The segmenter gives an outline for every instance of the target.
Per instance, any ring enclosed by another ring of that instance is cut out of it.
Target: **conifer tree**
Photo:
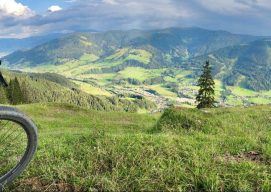
[[[8,99],[6,93],[6,89],[2,86],[0,84],[0,104],[7,104],[8,103]]]
[[[29,92],[28,87],[26,81],[22,81],[21,84],[20,89],[21,87],[22,97],[22,103],[29,103],[30,96],[31,92]]]
[[[198,102],[197,108],[199,109],[204,108],[210,108],[214,107],[215,100],[214,97],[215,93],[214,89],[215,87],[215,83],[212,76],[212,69],[208,60],[203,67],[203,71],[198,81],[198,85],[200,88],[196,97],[196,101]]]
[[[16,76],[15,79],[11,80],[10,81],[8,88],[8,96],[10,103],[14,105],[21,104],[22,104],[23,100],[23,96],[20,86],[19,82]]]

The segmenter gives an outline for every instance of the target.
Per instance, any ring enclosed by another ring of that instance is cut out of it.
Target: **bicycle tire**
[[[27,142],[26,149],[24,153],[21,158],[15,166],[11,168],[8,172],[3,175],[0,175],[0,191],[2,191],[6,185],[10,183],[23,172],[32,159],[35,152],[37,148],[38,139],[37,128],[33,122],[33,121],[23,114],[15,109],[10,107],[0,107],[0,120],[10,121],[17,124],[23,129],[27,136]]]

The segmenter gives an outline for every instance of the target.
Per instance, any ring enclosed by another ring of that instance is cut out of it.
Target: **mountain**
[[[6,57],[3,58],[9,62],[11,67],[16,65],[25,66],[33,66],[49,64],[62,64],[72,59],[79,60],[84,54],[90,54],[101,60],[106,58],[111,55],[118,54],[120,50],[125,52],[126,56],[129,52],[122,49],[131,48],[139,50],[143,50],[147,54],[151,55],[147,63],[153,65],[161,65],[177,63],[189,59],[189,58],[201,55],[229,46],[247,43],[260,38],[258,37],[232,34],[224,31],[213,31],[197,28],[169,28],[169,29],[146,31],[133,30],[127,31],[113,31],[101,33],[76,33],[51,41],[28,50],[23,50],[17,51]]]
[[[64,34],[48,34],[50,35],[38,36],[27,38],[18,39],[16,38],[1,38],[0,41],[0,57],[17,50],[22,49],[24,50],[29,49],[41,44],[45,43],[49,41],[57,38],[63,35]]]
[[[216,99],[220,105],[239,105],[262,104],[271,103],[270,54],[270,38],[245,35],[238,35],[223,31],[214,31],[197,28],[168,28],[168,29],[145,31],[136,30],[124,31],[94,32],[78,32],[46,42],[31,49],[17,51],[4,57],[4,63],[11,69],[17,69],[28,72],[47,72],[60,74],[70,79],[83,91],[94,95],[115,96],[132,100],[139,98],[145,98],[154,102],[158,105],[158,111],[170,105],[191,106],[195,104],[194,99],[198,89],[197,80],[203,64],[207,60],[211,61],[216,84]]]
[[[203,61],[210,60],[215,68],[215,74],[224,81],[226,85],[240,85],[246,88],[258,91],[261,90],[271,90],[271,39],[265,39],[259,40],[246,44],[239,45],[227,47],[208,54],[203,56],[198,57],[191,59],[190,64],[186,68],[190,68],[193,66],[201,66]]]

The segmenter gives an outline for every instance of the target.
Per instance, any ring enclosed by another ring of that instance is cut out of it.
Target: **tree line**
[[[0,104],[10,104],[15,105],[19,104],[40,103],[46,103],[50,102],[57,103],[63,103],[70,104],[94,110],[107,111],[119,111],[136,112],[139,108],[143,108],[149,110],[153,109],[157,106],[152,102],[148,101],[145,99],[128,100],[124,98],[115,97],[95,96],[83,92],[75,87],[72,88],[63,86],[57,83],[49,81],[45,79],[40,78],[36,78],[36,76],[30,76],[21,74],[17,74],[18,76],[13,75],[9,76],[10,80],[7,87],[0,86]]]
[[[7,103],[14,105],[20,104],[24,103],[24,96],[21,88],[17,77],[15,78],[10,80],[9,84],[8,82],[8,87],[6,87],[0,86],[0,103],[5,104],[9,104]]]

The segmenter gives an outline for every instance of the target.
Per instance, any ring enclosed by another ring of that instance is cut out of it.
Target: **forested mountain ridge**
[[[188,65],[187,68],[194,66],[200,66],[205,60],[210,60],[213,65],[215,69],[215,74],[224,81],[226,85],[234,86],[239,84],[243,87],[257,91],[262,90],[271,90],[271,38],[265,38],[267,39],[258,40],[247,44],[239,45],[223,48],[219,50],[206,55],[195,58],[190,61],[191,66]]]
[[[229,46],[250,42],[260,38],[258,37],[243,35],[237,35],[222,31],[211,31],[198,28],[169,28],[169,29],[146,31],[133,30],[127,31],[113,31],[97,33],[76,33],[56,39],[28,50],[20,50],[4,58],[10,63],[10,66],[23,65],[34,66],[48,64],[61,64],[73,59],[78,59],[86,54],[90,54],[100,59],[104,59],[111,55],[116,54],[121,49],[127,48],[142,49],[151,54],[152,54],[148,63],[159,65],[178,63],[192,57],[201,55]]]

